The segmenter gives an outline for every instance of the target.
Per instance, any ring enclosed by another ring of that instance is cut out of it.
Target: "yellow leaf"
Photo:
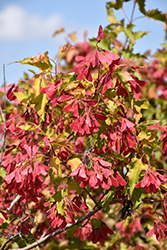
[[[52,36],[55,37],[56,35],[65,31],[64,28],[60,27],[59,28],[59,29],[54,32]]]
[[[60,45],[59,49],[60,53],[64,53],[69,51],[75,48],[73,47],[75,46],[69,45],[71,44],[67,44],[62,47]]]
[[[83,162],[78,158],[75,158],[68,160],[67,163],[71,168],[72,172],[73,171]]]
[[[61,168],[60,164],[61,166],[59,158],[54,156],[55,157],[51,157],[49,163],[50,166],[55,174],[61,176],[62,173]]]
[[[41,80],[38,78],[36,78],[33,83],[33,86],[32,87],[36,97],[40,94],[40,84]]]
[[[47,96],[47,94],[43,94],[42,100],[40,104],[40,108],[37,112],[39,116],[40,116],[43,121],[44,121],[45,117],[45,107],[48,101]]]
[[[76,32],[74,32],[68,35],[74,43],[75,42],[77,41],[76,36]]]

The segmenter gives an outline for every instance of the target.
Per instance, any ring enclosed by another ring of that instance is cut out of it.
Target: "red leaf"
[[[15,179],[17,183],[22,182],[22,180],[21,176],[19,172],[19,170],[17,170],[15,174]]]
[[[111,79],[106,83],[105,84],[103,88],[102,93],[103,95],[107,90],[107,89],[112,87],[113,85],[113,81]]]
[[[79,165],[70,175],[71,177],[72,175],[72,177],[77,175],[80,169]]]
[[[5,178],[5,180],[8,184],[11,183],[12,180],[15,176],[15,172],[13,170],[13,172],[6,176],[5,176],[4,180]]]
[[[122,186],[126,186],[127,183],[126,182],[122,177],[118,171],[117,170],[117,174],[116,178],[120,185]]]
[[[146,236],[149,237],[153,235],[154,233],[154,228],[152,229],[146,233]]]
[[[103,29],[101,25],[99,27],[97,39],[98,44],[100,42],[103,37],[104,39],[105,33],[103,31]]]
[[[110,163],[99,158],[97,158],[98,161],[102,166],[107,167],[111,166],[111,163]]]
[[[65,112],[69,112],[72,108],[74,101],[72,101],[72,102],[63,108],[64,113]]]
[[[60,103],[62,103],[66,101],[71,99],[72,97],[68,95],[63,94],[62,96],[61,94],[61,96],[57,98],[57,101]]]
[[[106,120],[107,118],[105,115],[96,113],[95,115],[97,119],[102,120]]]
[[[89,178],[89,183],[90,187],[95,187],[97,183],[97,177],[95,175],[91,175],[90,180]]]

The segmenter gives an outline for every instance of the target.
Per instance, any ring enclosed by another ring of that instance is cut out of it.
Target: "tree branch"
[[[30,245],[23,248],[18,248],[14,250],[28,250],[40,245],[41,244],[53,237],[54,237],[59,234],[81,223],[85,220],[89,218],[101,209],[101,207],[96,207],[93,209],[88,213],[82,217],[76,220],[75,223],[71,224],[72,223],[67,224],[64,230],[63,229],[59,229],[54,232],[47,235],[48,236],[43,237],[39,240]],[[1,250],[4,249],[4,245],[1,249]],[[11,250],[10,248],[9,250]],[[5,244],[6,246],[6,243]]]
[[[4,129],[3,127],[4,132],[2,144],[1,150],[0,163],[0,167],[2,163],[3,154],[5,145],[6,131],[6,86],[5,71],[5,64],[3,64],[3,69],[4,85],[4,114],[1,107],[0,108],[0,113],[3,119],[4,123]]]

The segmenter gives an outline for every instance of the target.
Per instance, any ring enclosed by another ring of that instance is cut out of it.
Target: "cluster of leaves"
[[[103,29],[100,25],[97,37],[90,40],[90,44],[86,42],[77,44],[73,46],[69,44],[61,48],[59,57],[66,61],[66,67],[53,66],[48,56],[48,52],[22,60],[21,64],[28,64],[39,68],[39,73],[35,73],[33,78],[19,81],[17,85],[11,84],[5,88],[8,103],[6,117],[1,116],[1,126],[6,130],[5,149],[1,151],[2,157],[0,172],[1,187],[0,192],[0,209],[1,237],[0,241],[4,250],[7,245],[13,248],[31,249],[41,244],[43,249],[135,249],[161,249],[165,249],[167,242],[167,177],[166,172],[167,146],[167,119],[165,115],[166,109],[167,92],[166,85],[167,63],[164,57],[166,50],[166,45],[154,55],[156,59],[149,63],[145,63],[145,55],[133,55],[133,47],[135,40],[141,38],[146,32],[133,32],[132,22],[124,28],[124,21],[119,22],[114,15],[112,8],[118,9],[123,7],[123,1],[107,2],[107,9],[110,25]],[[144,15],[163,21],[164,15],[158,11],[146,12],[143,1],[133,1],[138,4],[140,10]],[[129,40],[128,45],[122,45],[117,39],[118,33],[124,31]],[[53,241],[47,242],[51,237]],[[3,87],[0,92],[5,92]]]

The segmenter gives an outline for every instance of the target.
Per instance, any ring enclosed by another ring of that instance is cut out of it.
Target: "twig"
[[[129,24],[132,24],[134,13],[136,4],[136,0],[134,0],[133,5],[133,7],[131,17],[129,21]],[[126,42],[125,40],[124,48],[126,48],[126,45],[128,41],[128,37],[126,37]]]
[[[96,207],[100,206],[99,205],[94,198],[84,186],[85,193],[86,192],[87,193],[94,203],[95,203]]]
[[[59,229],[53,232],[37,241],[30,245],[23,248],[18,248],[14,250],[28,250],[40,245],[41,244],[46,241],[67,230],[81,223],[85,220],[89,218],[101,209],[101,207],[97,207],[93,209],[88,213],[82,217],[76,220],[75,223],[71,224],[72,223],[67,224],[64,230],[63,229]],[[4,245],[3,248],[0,250],[4,250]],[[11,248],[10,250],[12,250]]]
[[[16,197],[12,202],[9,208],[7,208],[7,211],[10,212],[10,211],[16,203],[20,200],[22,196],[21,195],[17,195]]]
[[[2,247],[1,250],[4,250],[7,244],[15,238],[18,234],[15,235],[8,239]]]
[[[5,145],[6,133],[6,86],[5,71],[5,64],[3,64],[3,69],[4,85],[4,114],[1,107],[0,108],[0,113],[2,116],[4,122],[4,126],[3,131],[4,129],[3,141],[1,149],[0,164],[1,167],[3,155]]]

